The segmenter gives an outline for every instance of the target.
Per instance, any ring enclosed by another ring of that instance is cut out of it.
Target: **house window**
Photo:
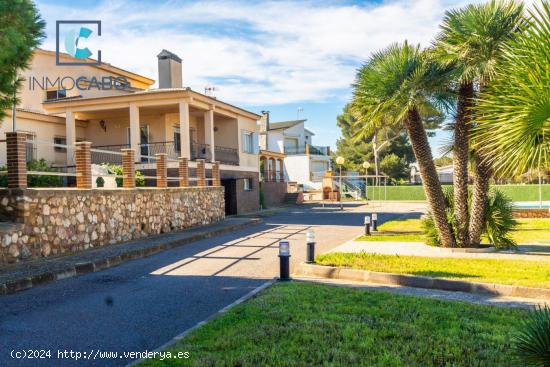
[[[175,151],[178,153],[181,153],[181,136],[179,128],[175,128],[174,130],[173,137]]]
[[[66,145],[66,137],[59,136],[55,136],[57,137],[54,137],[54,144],[59,145]],[[65,153],[66,151],[66,147],[54,146],[54,151],[56,152]]]
[[[248,178],[244,178],[243,183],[244,181],[244,191],[252,191],[252,179]]]
[[[253,134],[252,132],[244,131],[243,134],[243,151],[246,153],[250,153],[250,154],[254,153],[254,139]]]
[[[46,100],[55,100],[65,98],[67,97],[67,91],[64,89],[60,89],[62,90],[54,90],[46,91]]]
[[[25,133],[26,137],[26,162],[29,162],[35,159],[36,159],[37,153],[37,148],[35,140],[37,134],[30,132],[27,133]]]

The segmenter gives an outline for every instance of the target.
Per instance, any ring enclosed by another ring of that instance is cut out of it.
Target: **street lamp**
[[[368,199],[368,168],[370,167],[370,163],[366,161],[364,162],[363,162],[362,166],[365,170],[365,197],[367,201]]]
[[[345,162],[345,158],[341,156],[338,156],[336,159],[336,163],[338,164],[339,168],[339,193],[340,205],[340,209],[343,210],[342,195],[342,166]]]

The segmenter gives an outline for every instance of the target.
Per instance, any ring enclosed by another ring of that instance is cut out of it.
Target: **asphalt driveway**
[[[365,213],[360,205],[350,205],[342,212],[336,206],[323,208],[311,206],[297,207],[265,219],[264,223],[231,233],[199,241],[145,258],[128,262],[117,267],[44,285],[22,292],[0,297],[0,366],[120,366],[132,361],[122,352],[153,350],[184,330],[191,327],[278,274],[278,243],[282,238],[290,241],[293,265],[305,259],[305,234],[308,229],[314,229],[317,242],[317,251],[324,252],[360,234]],[[37,351],[50,351],[50,358],[43,352],[34,355],[46,358],[21,359],[13,358],[15,352]],[[98,359],[98,351],[119,353],[116,358]],[[380,222],[385,220],[393,214],[380,214]],[[76,352],[80,353],[80,360],[76,360]]]

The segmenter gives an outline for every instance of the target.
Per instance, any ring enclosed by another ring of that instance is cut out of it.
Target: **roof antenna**
[[[204,89],[204,94],[209,97],[216,98],[215,93],[218,89],[217,87],[210,85],[206,85]]]
[[[301,119],[300,118],[300,113],[304,111],[305,110],[301,107],[298,107],[297,110],[297,120]]]

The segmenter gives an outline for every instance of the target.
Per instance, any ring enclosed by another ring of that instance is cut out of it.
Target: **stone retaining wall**
[[[93,247],[113,244],[143,237],[210,223],[224,219],[224,194],[223,187],[187,187],[182,188],[93,189],[89,190],[67,189],[50,189],[0,190],[0,213],[3,218],[10,218],[15,224],[4,226],[0,233],[0,263],[15,262],[20,260],[81,251]]]

